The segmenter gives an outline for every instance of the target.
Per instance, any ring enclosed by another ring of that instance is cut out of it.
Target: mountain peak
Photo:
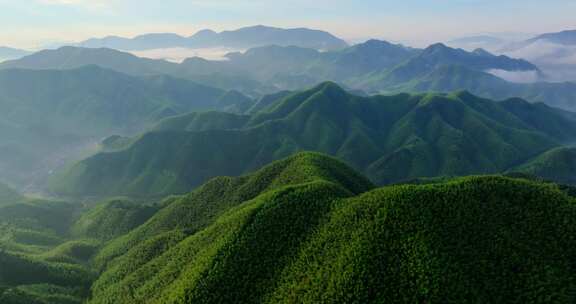
[[[453,49],[449,47],[443,43],[436,43],[427,47],[426,50],[432,50],[430,51],[439,50],[451,50]]]
[[[481,56],[494,56],[493,54],[489,52],[482,48],[478,48],[476,49],[471,53]]]
[[[214,37],[218,35],[218,33],[210,29],[203,29],[194,34],[195,35],[190,36],[190,39],[205,39]]]
[[[343,95],[348,94],[346,90],[344,90],[341,86],[334,82],[330,81],[327,81],[320,84],[313,89],[313,90],[324,93],[329,94],[333,96],[338,95]]]

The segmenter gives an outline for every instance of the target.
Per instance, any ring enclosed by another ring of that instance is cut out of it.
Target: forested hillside
[[[388,184],[420,177],[455,176],[504,172],[565,143],[576,139],[576,120],[572,113],[516,99],[499,102],[480,98],[466,92],[447,94],[432,94],[361,97],[350,94],[333,83],[325,83],[310,90],[295,93],[275,101],[253,114],[241,115],[214,112],[189,114],[164,120],[152,131],[141,135],[115,151],[101,153],[80,162],[52,179],[52,188],[55,192],[76,195],[127,195],[140,196],[185,193],[213,177],[223,175],[242,175],[270,162],[303,150],[313,150],[336,156],[364,173],[377,184]]]

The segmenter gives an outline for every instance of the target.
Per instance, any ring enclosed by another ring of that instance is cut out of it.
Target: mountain
[[[486,72],[476,71],[463,66],[451,65],[438,67],[406,82],[397,81],[392,77],[387,75],[382,78],[375,78],[365,84],[369,91],[381,91],[389,93],[408,92],[450,92],[464,88],[474,94],[487,98],[499,100],[510,98],[521,97],[533,103],[545,103],[550,106],[564,109],[570,111],[576,111],[576,105],[574,101],[576,97],[576,84],[570,82],[552,83],[546,82],[524,83],[511,83],[501,78]]]
[[[88,261],[95,252],[98,244],[83,240],[67,241],[67,231],[75,216],[80,210],[77,204],[24,198],[20,203],[3,206],[0,202],[0,303],[81,303],[81,299],[88,295],[91,283],[96,278],[96,274],[87,267]]]
[[[124,199],[112,199],[96,206],[86,212],[74,223],[70,229],[71,234],[77,238],[85,238],[103,240],[105,241],[114,239],[127,233],[146,222],[149,218],[153,216],[158,209],[154,206],[150,206],[144,205]]]
[[[93,38],[79,43],[78,46],[85,48],[106,48],[122,50],[142,50],[166,48],[182,47],[187,45],[187,39],[179,35],[170,33],[154,33],[152,34],[146,34],[137,36],[131,39],[115,36],[108,36],[100,39],[98,38]]]
[[[409,48],[404,46],[390,43],[386,41],[374,40],[369,40],[363,43],[358,44],[343,50],[324,54],[321,66],[315,65],[309,70],[311,74],[320,73],[321,77],[334,80],[341,81],[351,78],[358,77],[375,72],[379,72],[394,67],[419,54],[421,50]]]
[[[133,75],[146,75],[169,74],[177,68],[177,64],[161,60],[155,60],[142,58],[126,53],[111,49],[101,48],[96,49],[72,47],[68,46],[53,50],[43,50],[17,60],[5,62],[0,65],[0,69],[29,69],[40,70],[44,69],[59,70],[75,69],[89,65],[94,65]]]
[[[33,181],[37,182],[68,160],[93,150],[95,144],[102,138],[112,134],[131,135],[138,133],[165,117],[194,111],[223,110],[235,111],[235,101],[248,108],[248,98],[236,92],[232,94],[225,91],[166,76],[135,77],[94,66],[85,66],[81,68],[69,70],[0,70],[0,123],[3,127],[0,133],[0,179],[23,186]]]
[[[271,93],[275,91],[253,80],[249,76],[239,72],[230,74],[227,68],[222,71],[221,62],[214,62],[196,58],[190,59],[181,64],[174,63],[162,60],[156,60],[138,57],[132,54],[106,48],[95,48],[64,47],[54,50],[45,50],[17,60],[0,63],[0,70],[4,69],[61,70],[77,69],[89,65],[94,65],[134,76],[149,76],[168,75],[178,78],[184,78],[208,86],[221,88],[227,90],[240,90],[246,93]]]
[[[553,185],[495,176],[461,178],[427,185],[401,185],[374,189],[370,183],[338,161],[322,155],[303,153],[272,164],[252,174],[237,178],[216,178],[190,194],[167,200],[163,209],[142,226],[106,245],[94,260],[103,271],[93,285],[89,304],[151,302],[174,303],[194,302],[203,303],[299,303],[466,302],[470,299],[486,302],[513,302],[520,298],[524,302],[537,303],[550,298],[552,302],[567,303],[573,301],[575,240],[572,236],[576,228],[574,199]]]
[[[30,52],[24,50],[7,47],[0,47],[0,61],[5,60],[16,59],[30,54]]]
[[[220,177],[212,179],[192,192],[179,196],[172,196],[155,205],[140,204],[124,199],[115,199],[90,207],[77,204],[44,201],[24,203],[0,208],[0,303],[67,303],[268,303],[377,303],[386,302],[461,303],[470,301],[509,303],[570,303],[574,301],[576,240],[572,237],[576,231],[576,207],[573,189],[538,180],[495,176],[448,178],[376,188],[371,182],[339,160],[319,153],[302,152],[272,163],[240,177]],[[90,236],[98,239],[81,239]]]
[[[554,33],[549,33],[543,34],[533,38],[526,41],[526,43],[532,43],[540,41],[543,41],[558,44],[569,46],[576,46],[576,30],[568,30]]]
[[[533,159],[519,167],[514,169],[513,171],[525,173],[566,184],[572,185],[576,184],[576,149],[569,147],[563,147],[551,150]]]
[[[511,44],[503,48],[500,52],[508,55],[527,59],[541,67],[546,74],[548,80],[556,82],[571,81],[576,81],[576,30],[553,33],[549,33],[540,35],[534,38]]]
[[[258,26],[246,27],[231,31],[224,31],[219,33],[209,30],[203,30],[190,37],[183,37],[175,34],[167,33],[162,33],[141,35],[131,39],[113,36],[106,37],[101,39],[92,39],[79,43],[78,46],[90,48],[109,48],[123,50],[143,50],[182,47],[187,48],[210,48],[219,47],[242,48],[246,49],[255,47],[271,45],[292,46],[296,46],[321,50],[331,50],[344,48],[348,46],[346,42],[336,37],[329,33],[322,31],[303,28],[290,29],[286,29],[263,26]]]
[[[394,84],[411,81],[443,66],[462,66],[468,69],[478,71],[501,70],[512,72],[528,71],[535,72],[539,72],[538,68],[532,64],[524,60],[518,59],[514,59],[504,56],[497,56],[481,49],[476,50],[473,52],[468,52],[461,49],[454,49],[440,43],[430,46],[418,55],[407,62],[396,67],[390,71],[384,73],[382,81],[386,84]]]
[[[202,115],[192,114],[165,120],[155,129],[138,137],[128,145],[117,151],[95,155],[56,175],[51,182],[51,187],[55,192],[77,195],[162,195],[187,192],[214,176],[229,175],[236,176],[244,174],[272,161],[302,150],[318,151],[339,157],[365,173],[378,184],[392,183],[414,178],[502,172],[576,138],[576,121],[573,114],[517,99],[501,102],[486,100],[465,92],[450,94],[429,94],[362,97],[351,95],[333,83],[325,83],[310,90],[293,93],[262,110],[250,115],[239,115],[216,113]]]
[[[573,82],[542,82],[551,77],[532,64],[524,60],[494,55],[482,49],[478,49],[471,52],[450,48],[442,44],[433,45],[424,50],[414,49],[381,41],[371,40],[342,50],[325,52],[293,46],[269,46],[253,48],[243,53],[229,53],[227,61],[212,61],[199,58],[190,58],[179,64],[158,60],[151,60],[109,49],[90,49],[66,47],[61,49],[41,52],[21,59],[0,64],[0,69],[13,68],[40,69],[67,69],[90,65],[96,65],[136,76],[167,75],[226,90],[238,91],[255,99],[281,91],[301,90],[329,79],[350,90],[372,94],[382,93],[389,94],[401,92],[450,92],[464,89],[483,97],[493,99],[520,97],[532,102],[542,102],[571,111],[576,111],[576,88]],[[568,66],[562,66],[562,70],[570,70]]]

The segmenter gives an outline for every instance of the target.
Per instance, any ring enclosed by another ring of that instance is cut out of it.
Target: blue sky
[[[96,36],[114,35],[131,36],[147,32],[175,32],[189,36],[201,28],[211,28],[217,30],[232,29],[243,26],[259,24],[286,27],[309,27],[327,30],[347,39],[381,38],[416,44],[433,42],[471,34],[494,32],[538,33],[576,28],[576,0],[403,0],[397,1],[381,0],[213,0],[0,0],[0,45],[9,45],[25,47],[37,46],[52,41],[74,41]]]

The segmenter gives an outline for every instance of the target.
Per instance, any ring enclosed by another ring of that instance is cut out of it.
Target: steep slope
[[[77,204],[38,200],[23,198],[21,203],[0,207],[0,303],[40,303],[44,304],[79,303],[88,295],[88,291],[92,281],[96,278],[96,274],[87,267],[87,262],[96,250],[97,244],[87,241],[79,241],[67,242],[67,233],[73,218],[80,209]]]
[[[113,199],[98,205],[82,215],[71,227],[71,235],[77,238],[86,238],[102,240],[104,241],[116,238],[128,232],[142,224],[155,214],[157,208],[153,206],[147,206],[123,199]]]
[[[222,216],[231,210],[252,209],[238,206],[254,199],[254,204],[261,205],[264,201],[256,198],[266,193],[275,193],[282,201],[289,202],[291,198],[298,198],[292,190],[300,185],[317,189],[319,196],[345,196],[365,192],[373,187],[371,183],[340,162],[329,157],[313,153],[302,153],[269,165],[252,174],[236,178],[221,177],[214,179],[190,194],[169,199],[164,203],[165,207],[161,210],[145,224],[126,235],[113,241],[102,250],[96,259],[97,266],[108,268],[95,286],[96,290],[111,287],[115,290],[120,290],[120,285],[108,286],[111,282],[118,282],[123,278],[127,279],[147,263],[162,255],[177,243],[213,224]],[[321,203],[321,198],[317,201],[309,201],[310,206],[302,206],[309,209]],[[180,254],[184,251],[177,251],[169,254]],[[196,246],[193,244],[181,244],[185,246]]]
[[[522,172],[540,177],[560,183],[568,184],[572,185],[576,184],[576,148],[563,147],[548,151],[524,164],[514,169],[513,171]]]
[[[479,98],[468,93],[408,95],[362,97],[351,95],[333,83],[326,83],[309,90],[289,95],[266,109],[250,116],[218,114],[188,115],[164,121],[158,129],[143,135],[122,150],[98,154],[79,163],[67,171],[57,175],[52,181],[52,189],[58,192],[81,195],[160,195],[186,192],[215,176],[244,174],[272,161],[302,150],[318,151],[339,157],[365,173],[377,183],[390,183],[418,177],[502,172],[576,137],[576,121],[569,113],[525,102],[518,107]]]
[[[536,303],[545,302],[568,303],[574,300],[573,290],[576,286],[574,257],[576,244],[572,236],[576,231],[576,202],[553,185],[494,176],[464,178],[427,185],[399,185],[370,191],[371,185],[341,163],[317,154],[300,154],[265,168],[252,175],[240,178],[220,178],[212,181],[187,196],[168,200],[164,209],[144,225],[110,244],[97,259],[104,271],[92,288],[90,303],[229,303],[311,303],[334,302],[342,303],[421,302],[431,303],[479,301],[483,302]]]

